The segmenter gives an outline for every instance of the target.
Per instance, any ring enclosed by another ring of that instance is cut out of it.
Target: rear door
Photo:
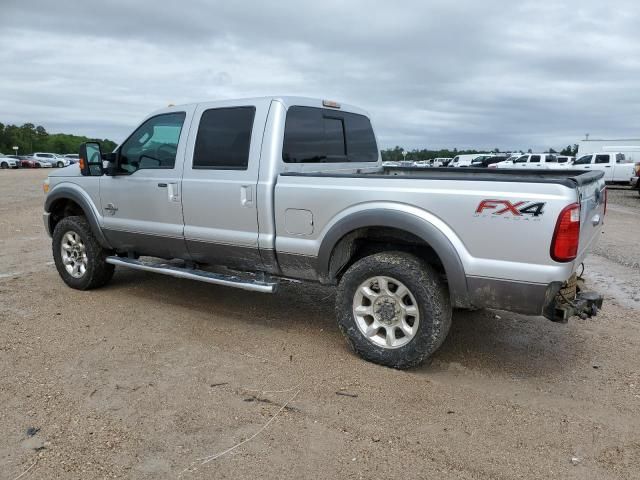
[[[182,186],[186,244],[192,258],[198,262],[254,269],[261,264],[258,246],[258,228],[256,192],[263,134],[270,103],[270,99],[259,99],[240,104],[227,102],[204,103],[197,106],[189,138]]]
[[[527,168],[534,169],[540,169],[544,168],[544,163],[543,165],[541,155],[530,155],[528,163]]]
[[[591,164],[592,170],[604,171],[605,175],[605,181],[609,182],[613,180],[614,169],[614,165],[611,161],[611,154],[606,153],[604,154],[595,154]]]
[[[592,167],[591,164],[593,156],[592,154],[587,154],[589,155],[584,155],[578,158],[573,164],[573,168],[583,170],[591,170]]]

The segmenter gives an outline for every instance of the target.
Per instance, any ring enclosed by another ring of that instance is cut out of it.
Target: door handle
[[[118,208],[112,203],[108,203],[104,208],[105,211],[109,212],[110,215],[115,215],[115,214],[118,210]]]
[[[171,202],[178,202],[180,201],[180,197],[179,184],[177,183],[169,183],[167,184],[168,190],[167,189],[168,195],[168,200]]]
[[[167,187],[167,183],[158,183],[157,186],[161,188],[165,188]]]
[[[253,196],[252,194],[253,190],[251,185],[243,185],[240,192],[241,194],[241,205],[245,207],[249,207],[253,205]]]
[[[611,168],[611,166],[610,165],[606,165],[605,168]]]

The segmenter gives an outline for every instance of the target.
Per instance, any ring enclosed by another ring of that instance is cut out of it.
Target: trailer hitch
[[[556,300],[552,321],[562,323],[567,323],[570,317],[577,316],[584,320],[595,316],[602,307],[603,301],[603,296],[593,291],[580,291],[572,301],[561,297],[561,301]]]

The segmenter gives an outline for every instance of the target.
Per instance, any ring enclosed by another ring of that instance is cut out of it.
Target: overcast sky
[[[379,2],[359,0],[244,2],[134,0],[130,1],[0,0],[0,123],[39,123],[50,131],[108,137],[118,142],[148,113],[167,104],[263,95],[300,95],[334,99],[363,107],[371,113],[382,146],[521,149],[559,147],[579,141],[587,131],[594,137],[640,138],[640,5],[637,0],[604,2],[587,0],[557,1],[531,0],[505,1],[476,0]]]

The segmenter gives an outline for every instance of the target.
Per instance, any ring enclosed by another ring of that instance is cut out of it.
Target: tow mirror
[[[84,176],[100,176],[104,174],[103,170],[102,155],[99,142],[88,142],[81,145],[79,153],[79,163],[81,174]]]

